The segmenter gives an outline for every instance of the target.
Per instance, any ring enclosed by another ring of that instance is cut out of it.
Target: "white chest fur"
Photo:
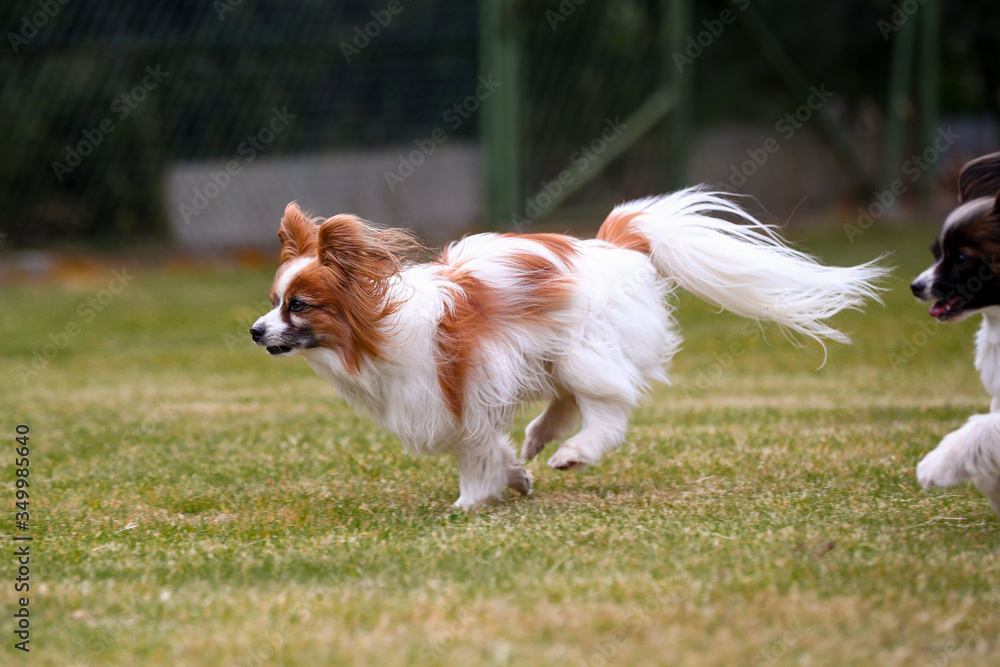
[[[993,398],[992,411],[1000,411],[1000,307],[993,306],[983,311],[984,319],[977,335],[976,360],[975,365],[980,374],[984,386]]]

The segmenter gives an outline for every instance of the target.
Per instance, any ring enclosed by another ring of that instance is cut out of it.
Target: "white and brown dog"
[[[994,511],[1000,516],[1000,152],[981,157],[966,164],[959,175],[959,206],[948,215],[932,247],[935,263],[921,274],[910,287],[919,300],[934,301],[929,313],[942,322],[956,322],[978,313],[984,317],[978,333],[975,364],[986,390],[993,396],[990,414],[972,416],[964,426],[946,436],[937,448],[924,457],[917,467],[918,482],[926,489],[953,486],[968,479],[986,495]]]
[[[552,441],[573,433],[547,462],[554,470],[582,469],[623,440],[630,411],[653,380],[665,381],[665,366],[681,345],[668,298],[676,285],[740,315],[769,320],[807,337],[847,342],[847,337],[824,321],[844,309],[861,308],[886,270],[876,262],[853,267],[827,267],[785,244],[773,228],[760,223],[725,196],[695,187],[672,194],[629,202],[613,209],[594,240],[582,240],[555,234],[478,234],[448,246],[435,261],[417,263],[408,258],[413,242],[400,230],[381,230],[349,214],[310,220],[293,204],[286,209],[279,233],[282,259],[270,295],[274,308],[251,327],[252,339],[274,356],[299,354],[350,403],[399,436],[406,448],[422,454],[449,453],[457,458],[460,475],[459,507],[471,507],[499,498],[507,487],[528,494],[533,480],[524,465]],[[549,406],[529,425],[519,460],[506,432],[520,406],[532,401],[547,401]]]

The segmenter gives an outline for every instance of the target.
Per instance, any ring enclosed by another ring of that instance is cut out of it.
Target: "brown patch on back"
[[[518,238],[532,241],[541,245],[550,251],[563,262],[568,264],[573,259],[577,256],[578,252],[574,244],[576,239],[565,235],[553,233],[519,234],[509,233],[499,235],[508,238]]]
[[[509,331],[516,331],[553,324],[550,313],[565,308],[573,296],[575,280],[546,258],[531,252],[521,251],[508,254],[502,261],[513,270],[513,287],[509,293],[501,293],[497,286],[488,284],[449,260],[447,253],[442,256],[440,274],[457,288],[452,306],[447,309],[438,326],[437,336],[438,358],[438,381],[446,404],[457,420],[462,418],[468,384],[475,379],[482,360],[483,342],[501,338]]]
[[[512,253],[505,259],[507,264],[516,270],[522,286],[519,295],[510,295],[518,304],[518,312],[508,313],[515,320],[521,319],[525,325],[551,322],[546,313],[564,308],[572,296],[572,291],[575,281],[570,275],[566,274],[546,258],[526,251]]]
[[[461,270],[449,270],[443,274],[453,284],[461,290],[455,297],[452,307],[446,311],[439,324],[436,338],[438,350],[438,380],[446,405],[459,420],[463,414],[466,385],[471,369],[477,358],[481,344],[488,331],[491,313],[495,310],[497,294],[478,279]]]
[[[647,255],[651,254],[651,246],[649,240],[632,222],[643,213],[639,212],[616,213],[612,212],[601,226],[596,238],[626,249],[637,251]]]

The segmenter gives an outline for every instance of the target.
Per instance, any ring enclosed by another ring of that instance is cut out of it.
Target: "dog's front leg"
[[[919,463],[917,467],[917,477],[920,484],[924,489],[943,488],[954,486],[965,480],[969,479],[969,474],[965,467],[966,454],[972,429],[971,425],[968,423],[961,428],[947,435],[936,448],[926,455]]]
[[[977,489],[986,496],[993,511],[1000,517],[1000,475],[988,476],[990,475],[973,475],[972,480]]]
[[[947,435],[937,448],[924,457],[917,467],[918,482],[927,489],[953,486],[972,477],[979,489],[988,488],[984,492],[991,496],[991,503],[1000,486],[1000,413],[991,413],[984,415],[974,415],[959,429]]]
[[[500,500],[505,488],[510,487],[525,495],[530,494],[532,487],[532,476],[516,458],[508,436],[496,434],[487,437],[471,438],[462,443],[455,451],[459,463],[460,479],[460,496],[455,503],[456,507],[467,509]]]

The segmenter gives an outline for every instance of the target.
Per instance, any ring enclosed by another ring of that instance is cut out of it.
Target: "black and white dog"
[[[917,468],[918,481],[926,489],[952,486],[969,479],[986,495],[994,511],[1000,516],[1000,152],[975,159],[964,166],[959,177],[959,206],[948,215],[932,247],[935,263],[912,282],[911,289],[918,300],[933,301],[929,313],[942,322],[956,322],[978,312],[985,318],[978,332],[975,363],[985,387],[993,397],[989,414],[972,416],[964,426],[946,436],[936,449],[923,458]]]

